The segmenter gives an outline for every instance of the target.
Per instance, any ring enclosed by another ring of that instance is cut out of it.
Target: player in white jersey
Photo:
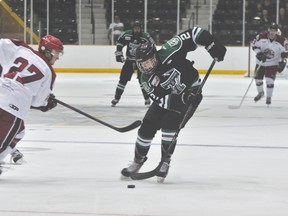
[[[0,90],[0,163],[4,161],[5,157],[11,153],[12,161],[16,163],[18,158],[22,159],[23,155],[16,149],[16,144],[23,138],[25,131],[24,121],[30,108],[38,109],[45,112],[55,107],[58,104],[53,99],[52,89],[56,76],[52,66],[59,58],[63,53],[64,48],[62,42],[57,38],[51,35],[48,35],[40,39],[38,50],[37,51],[28,46],[25,42],[9,39],[0,39],[0,63],[1,67]],[[0,168],[0,175],[1,173],[1,166]]]
[[[267,32],[261,33],[257,35],[253,42],[253,49],[256,54],[256,66],[255,70],[258,73],[254,75],[256,85],[258,93],[254,100],[256,102],[260,100],[264,95],[263,79],[265,75],[266,85],[266,103],[267,105],[271,104],[271,99],[273,92],[274,86],[274,82],[276,77],[277,71],[282,72],[286,64],[286,59],[288,56],[288,39],[278,34],[279,30],[278,25],[274,23],[272,23]],[[258,67],[260,67],[258,71],[257,70]],[[283,67],[283,62],[285,63]]]

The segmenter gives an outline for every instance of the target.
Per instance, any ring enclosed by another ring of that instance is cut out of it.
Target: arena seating
[[[176,27],[177,13],[177,1],[173,0],[167,0],[163,1],[155,0],[149,0],[147,5],[148,9],[147,18],[147,30],[155,40],[157,44],[161,44],[162,42],[171,38],[177,31]],[[144,0],[115,0],[114,5],[114,14],[119,16],[124,25],[125,30],[131,29],[133,23],[136,19],[143,23],[144,19]],[[107,28],[111,22],[111,0],[105,0],[106,14]],[[186,17],[186,8],[189,7],[189,0],[180,0],[180,10],[181,18]]]
[[[50,2],[50,12],[49,33],[59,38],[65,44],[73,44],[77,43],[78,39],[77,29],[76,16],[75,8],[76,0],[54,0]],[[33,28],[35,33],[40,31],[41,37],[47,34],[47,30],[46,26],[47,24],[46,20],[47,16],[47,8],[46,10],[47,0],[36,0],[32,2],[34,6],[33,8],[34,12],[33,17],[34,22]],[[15,0],[6,0],[5,2],[9,5],[18,16],[23,19],[24,17],[24,5],[23,1]],[[27,1],[27,9],[28,21],[27,25],[30,26],[30,18],[29,20],[30,12],[30,1]]]
[[[243,19],[243,0],[219,0],[215,11],[213,17],[213,33],[226,45],[242,45]],[[246,1],[245,26],[245,45],[252,41],[258,33],[267,30],[268,26],[272,22],[276,22],[276,8],[275,1],[271,1],[271,5],[267,6],[263,5],[263,1],[257,0],[250,0]],[[270,20],[269,22],[264,22],[261,16],[262,11],[258,11],[257,6],[258,4],[262,4],[260,8],[263,10],[265,8],[269,10],[270,16],[269,14]],[[284,0],[280,1],[280,7],[285,7]],[[284,27],[282,32],[285,37],[287,31]],[[222,39],[225,38],[225,40]]]

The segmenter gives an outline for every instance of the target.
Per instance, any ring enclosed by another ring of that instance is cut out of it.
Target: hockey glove
[[[182,95],[182,99],[184,99],[186,101],[185,104],[187,103],[188,107],[186,106],[185,105],[182,111],[182,112],[185,116],[185,112],[186,114],[185,118],[184,118],[182,123],[181,128],[184,128],[186,124],[193,115],[196,110],[198,106],[201,102],[203,97],[201,92],[195,95],[194,93],[187,91]],[[192,109],[188,111],[189,110],[187,110],[190,104],[192,104]]]
[[[52,109],[56,107],[57,105],[57,101],[53,99],[55,98],[54,94],[51,93],[49,96],[47,105],[42,107],[40,107],[40,110],[43,112],[47,112],[47,111]]]
[[[219,41],[215,39],[214,41],[207,46],[205,47],[207,51],[208,51],[212,58],[216,58],[217,61],[223,61],[224,59],[224,57],[226,53],[226,47],[222,45]]]
[[[277,67],[277,72],[281,73],[284,69],[286,65],[287,61],[286,59],[282,59],[279,63],[279,65]]]
[[[203,97],[201,92],[197,94],[194,93],[190,91],[187,91],[182,94],[182,101],[184,104],[189,103],[193,105],[193,107],[198,107],[198,106],[201,102]]]
[[[258,60],[264,62],[262,63],[266,62],[267,56],[266,58],[266,54],[262,52],[258,52],[256,55],[256,57]]]
[[[123,63],[125,60],[123,54],[123,52],[121,51],[115,51],[116,61],[119,62]]]
[[[281,58],[287,58],[288,56],[288,52],[282,52],[281,54]]]

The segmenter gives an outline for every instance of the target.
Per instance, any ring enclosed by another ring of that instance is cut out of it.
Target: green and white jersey
[[[207,46],[211,40],[212,36],[205,30],[198,27],[195,27],[179,34],[175,36],[162,45],[161,49],[157,51],[159,63],[158,63],[156,71],[153,75],[141,74],[141,84],[152,99],[158,103],[162,107],[168,109],[175,109],[175,105],[172,104],[173,102],[180,103],[181,94],[188,88],[196,88],[200,85],[200,81],[198,71],[193,66],[190,60],[186,59],[187,53],[196,49],[198,45],[203,45]],[[175,98],[175,95],[179,99],[171,101],[171,98]]]

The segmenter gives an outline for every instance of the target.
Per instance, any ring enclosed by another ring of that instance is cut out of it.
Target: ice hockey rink
[[[137,129],[124,133],[119,133],[60,105],[46,114],[32,109],[26,122],[26,136],[18,146],[19,150],[25,155],[25,163],[21,165],[11,165],[7,157],[4,173],[0,177],[0,216],[7,216],[89,216],[219,216],[287,216],[288,207],[288,80],[284,78],[277,79],[271,105],[267,107],[264,99],[256,103],[252,100],[257,93],[253,83],[240,109],[228,109],[232,105],[238,106],[252,78],[238,75],[216,75],[212,73],[203,89],[204,98],[196,113],[179,135],[178,144],[172,159],[169,175],[163,184],[157,183],[156,178],[138,181],[124,181],[120,179],[120,171],[133,159],[134,145],[137,134]],[[114,108],[109,104],[113,98],[118,79],[118,74],[63,74],[59,73],[54,88],[54,93],[58,99],[115,126],[125,126],[143,117],[146,109],[135,75],[128,84],[119,104]],[[160,132],[155,138],[146,162],[141,171],[147,171],[156,167],[160,159]],[[127,184],[135,184],[135,189],[128,189]]]

